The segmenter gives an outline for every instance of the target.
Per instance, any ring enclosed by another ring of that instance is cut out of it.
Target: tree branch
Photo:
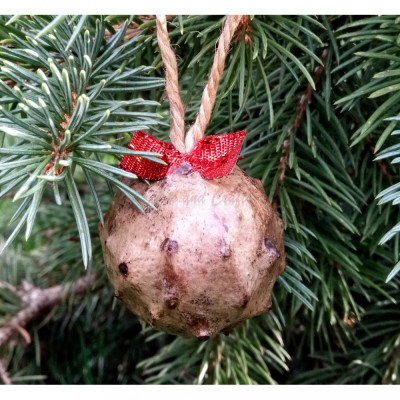
[[[2,359],[0,359],[0,377],[4,384],[7,385],[11,385],[12,383],[12,382],[9,376],[8,372],[5,367]]]
[[[303,119],[306,109],[306,103],[310,104],[312,101],[312,97],[315,90],[312,87],[310,83],[308,83],[305,93],[301,96],[297,106],[298,112],[291,126],[289,127],[286,138],[282,146],[282,155],[279,162],[278,169],[280,171],[273,199],[272,205],[275,211],[277,211],[279,203],[279,196],[280,190],[285,180],[290,151],[290,140],[292,135],[295,135]],[[315,66],[313,73],[313,80],[316,87],[321,77],[321,76],[325,69],[325,63],[328,53],[328,49],[324,49],[321,56],[322,65]]]
[[[18,292],[21,298],[24,307],[3,326],[0,330],[0,348],[8,342],[15,333],[20,333],[29,344],[30,337],[25,328],[33,321],[39,317],[45,312],[63,301],[69,296],[74,293],[80,295],[85,293],[88,287],[92,285],[97,279],[97,275],[93,275],[88,278],[86,277],[79,278],[77,282],[69,283],[65,285],[59,285],[44,289],[37,288],[27,283],[24,284],[22,290]]]
[[[377,160],[378,166],[382,173],[385,178],[390,182],[392,182],[393,178],[393,177],[390,172],[387,164],[382,160]],[[372,142],[372,139],[370,135],[369,135],[365,138],[365,142],[367,146],[371,152],[373,157],[375,157],[375,148]]]

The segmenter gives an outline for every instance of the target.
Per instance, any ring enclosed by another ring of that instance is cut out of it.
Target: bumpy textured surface
[[[135,132],[128,146],[132,150],[158,153],[162,155],[162,159],[166,165],[156,163],[142,157],[126,155],[121,159],[120,168],[134,173],[139,177],[151,180],[163,178],[172,173],[184,163],[190,166],[191,172],[199,172],[200,175],[208,179],[212,179],[229,174],[236,163],[246,132],[247,131],[244,130],[233,133],[207,136],[198,141],[188,154],[181,154],[172,144],[161,141],[154,137],[142,131]]]
[[[118,192],[105,217],[105,226],[98,225],[107,271],[116,294],[130,310],[145,320],[154,328],[176,334],[206,339],[220,332],[227,333],[241,321],[266,312],[271,308],[271,293],[276,279],[284,270],[286,263],[283,236],[283,223],[271,207],[260,181],[247,176],[239,167],[235,166],[231,174],[218,179],[208,180],[202,178],[198,172],[188,174],[182,166],[165,179],[148,184],[139,181],[126,179],[125,182],[153,203],[158,209],[145,208],[145,214],[139,212],[122,193]]]

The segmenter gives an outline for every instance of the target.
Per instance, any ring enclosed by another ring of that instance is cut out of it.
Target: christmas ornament
[[[123,193],[118,192],[104,218],[104,226],[98,225],[108,276],[115,289],[115,295],[123,301],[130,310],[145,320],[154,328],[176,334],[206,339],[220,332],[227,333],[242,321],[265,312],[271,308],[271,293],[277,277],[283,272],[286,262],[283,238],[283,224],[269,202],[261,182],[248,176],[236,164],[246,131],[204,137],[205,128],[210,118],[230,41],[242,16],[227,17],[220,39],[211,74],[203,94],[202,103],[196,120],[185,138],[184,125],[184,110],[179,93],[176,60],[169,43],[165,17],[157,16],[157,33],[167,77],[166,88],[170,102],[172,119],[170,136],[172,144],[163,142],[140,130],[134,134],[129,147],[134,150],[158,152],[164,161],[164,166],[137,156],[124,156],[119,166],[151,182],[122,178],[124,182],[153,204],[155,209],[146,206],[143,214]]]

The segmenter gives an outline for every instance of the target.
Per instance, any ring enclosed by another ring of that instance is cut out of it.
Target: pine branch
[[[0,357],[0,378],[2,379],[3,383],[7,385],[11,385],[12,383],[11,379],[10,378],[9,374],[5,367],[4,362]]]
[[[293,122],[289,128],[285,139],[282,146],[282,155],[279,161],[278,171],[280,171],[272,203],[275,211],[277,211],[279,206],[279,196],[282,185],[283,186],[286,176],[286,172],[289,160],[291,136],[296,134],[302,122],[306,109],[306,104],[311,104],[313,95],[315,90],[309,82],[305,93],[301,96],[297,106],[298,110]],[[321,76],[325,69],[325,62],[328,55],[328,49],[324,49],[321,55],[321,59],[324,65],[315,67],[312,78],[315,86],[319,83]]]
[[[149,29],[145,27],[150,26],[149,22],[154,21],[155,23],[155,15],[141,15],[139,16],[135,16],[135,20],[131,21],[128,26],[125,33],[124,38],[125,41],[131,39],[141,32],[144,29]],[[111,26],[114,32],[112,32],[108,29],[105,30],[105,36],[104,36],[106,40],[111,39],[112,35],[119,31],[123,26],[123,22],[119,22]],[[167,15],[168,20],[172,19],[176,16]],[[111,19],[106,18],[107,22]]]
[[[0,173],[1,197],[11,191],[15,192],[13,201],[23,200],[14,220],[19,220],[0,253],[8,246],[26,223],[25,239],[30,238],[40,204],[47,188],[52,187],[56,204],[62,205],[63,187],[70,198],[81,240],[83,264],[87,268],[92,258],[91,241],[85,213],[76,183],[75,172],[77,166],[81,167],[90,185],[92,173],[101,176],[108,184],[130,192],[132,201],[140,207],[141,196],[113,176],[124,175],[136,180],[137,176],[108,165],[102,158],[109,154],[119,159],[125,153],[163,163],[155,153],[136,152],[116,144],[117,140],[127,140],[129,132],[155,125],[159,116],[155,113],[131,112],[133,106],[153,106],[159,103],[129,96],[125,92],[149,90],[163,85],[163,79],[145,75],[152,67],[139,66],[133,69],[131,64],[136,54],[140,54],[147,40],[141,40],[140,33],[127,41],[123,41],[128,25],[128,20],[124,21],[117,32],[106,42],[104,38],[106,23],[102,18],[81,16],[76,24],[76,17],[61,16],[53,18],[30,16],[16,19],[21,31],[12,30],[7,41],[12,46],[0,47],[0,60],[2,64],[0,78],[0,92],[3,96],[0,108],[0,142],[5,134],[9,137],[9,147],[0,146]],[[97,199],[96,187],[91,185],[93,198]],[[99,208],[98,213],[102,221],[102,212]],[[8,84],[11,79],[15,86]],[[0,17],[0,29],[3,22]]]
[[[389,170],[388,166],[386,165],[382,159],[378,159],[377,162],[378,166],[386,180],[390,182],[394,181],[393,180],[393,177]],[[375,156],[376,152],[375,146],[373,145],[371,136],[369,135],[365,138],[365,142],[371,153]]]
[[[35,320],[42,316],[46,312],[55,306],[61,303],[69,296],[73,294],[81,295],[87,292],[88,288],[94,284],[98,278],[95,274],[89,277],[83,277],[72,283],[68,283],[64,285],[59,285],[44,289],[37,288],[27,283],[21,289],[16,291],[19,295],[23,304],[23,308],[2,327],[0,329],[0,348],[6,344],[16,333],[26,332],[26,327]],[[26,343],[30,343],[30,338],[29,334],[23,334]]]

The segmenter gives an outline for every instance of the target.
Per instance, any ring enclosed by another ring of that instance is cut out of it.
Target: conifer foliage
[[[398,16],[245,16],[233,39],[211,119],[206,135],[247,130],[239,164],[250,176],[260,179],[271,202],[284,222],[287,266],[275,285],[271,312],[243,323],[228,336],[217,336],[204,343],[151,330],[116,300],[106,277],[97,228],[117,189],[126,195],[140,210],[149,203],[118,178],[137,176],[117,168],[123,154],[137,155],[162,163],[157,154],[136,152],[127,148],[132,132],[141,129],[167,141],[169,130],[169,105],[164,94],[164,74],[156,38],[154,16],[0,16],[0,381],[7,383],[206,383],[210,384],[331,383],[399,383],[400,317],[399,243],[400,219],[399,129],[400,114],[400,33]],[[213,53],[224,19],[220,16],[177,16],[168,18],[169,37],[178,58],[180,87],[188,124],[194,122],[213,59]],[[39,310],[31,310],[30,320],[18,318],[27,309],[29,296],[52,288],[53,302]],[[65,296],[54,296],[65,286]]]

